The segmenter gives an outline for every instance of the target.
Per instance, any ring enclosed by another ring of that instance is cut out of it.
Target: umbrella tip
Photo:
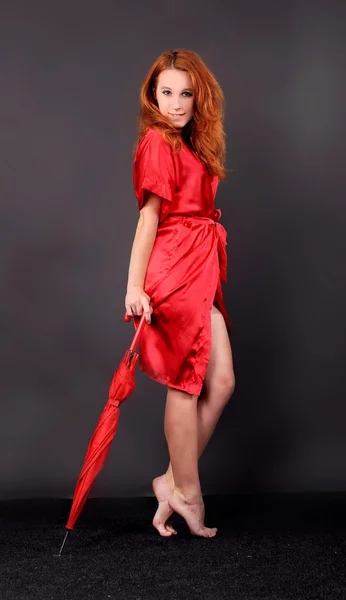
[[[60,549],[59,554],[55,554],[52,556],[59,557],[63,554],[62,553],[63,549],[67,539],[68,533],[69,535],[69,530],[67,530],[63,541]]]

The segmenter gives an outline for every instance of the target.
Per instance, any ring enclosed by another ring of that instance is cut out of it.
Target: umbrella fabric
[[[135,381],[134,377],[135,369],[139,354],[134,351],[139,341],[142,330],[146,322],[143,314],[140,323],[129,349],[126,352],[117,370],[114,374],[109,389],[108,399],[99,418],[96,428],[89,443],[83,465],[76,484],[71,510],[66,526],[68,530],[73,529],[87,499],[93,484],[104,465],[110,450],[111,444],[117,430],[120,413],[120,404],[127,399],[135,388]],[[129,316],[125,315],[125,320],[130,320]]]

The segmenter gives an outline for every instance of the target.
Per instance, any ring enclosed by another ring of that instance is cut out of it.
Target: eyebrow
[[[171,88],[170,88],[167,86],[163,86],[165,85],[161,86],[161,89],[167,89],[171,91],[172,91]],[[182,92],[187,91],[192,91],[192,88],[184,88],[182,91]]]

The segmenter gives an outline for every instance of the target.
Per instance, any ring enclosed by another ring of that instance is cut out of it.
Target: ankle
[[[163,477],[165,481],[166,485],[172,489],[175,487],[175,483],[172,471],[169,469],[164,473]]]
[[[180,499],[189,504],[203,503],[203,499],[200,487],[198,486],[174,486],[174,492]]]

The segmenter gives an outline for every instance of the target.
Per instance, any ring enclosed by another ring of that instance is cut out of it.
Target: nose
[[[173,99],[173,101],[172,108],[177,112],[179,112],[181,109],[181,101],[180,97],[177,97]]]

